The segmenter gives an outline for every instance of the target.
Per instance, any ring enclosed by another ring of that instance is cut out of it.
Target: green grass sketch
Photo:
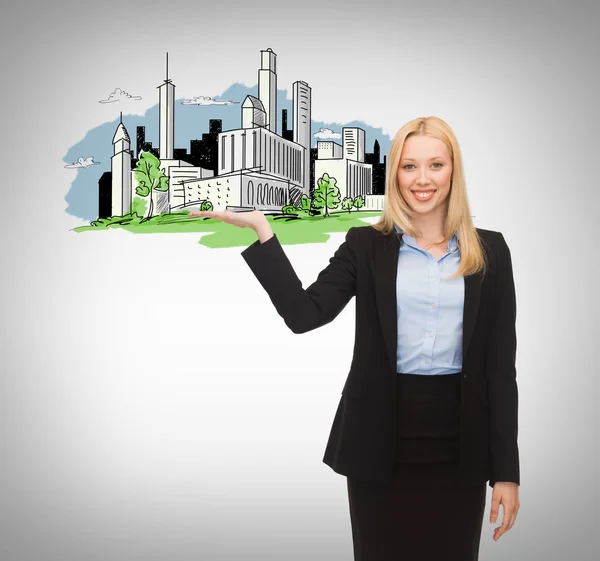
[[[187,211],[160,214],[144,221],[135,212],[119,217],[95,220],[88,226],[75,227],[73,231],[80,232],[104,230],[114,228],[120,228],[135,234],[170,233],[208,233],[200,238],[198,243],[210,248],[246,247],[258,239],[256,233],[249,228],[242,228],[207,217],[189,217]],[[312,243],[323,243],[329,241],[329,233],[345,232],[354,226],[364,226],[368,223],[363,218],[378,217],[381,211],[367,212],[350,212],[341,210],[329,212],[329,216],[319,215],[309,216],[305,213],[283,214],[264,214],[282,245],[292,245]]]

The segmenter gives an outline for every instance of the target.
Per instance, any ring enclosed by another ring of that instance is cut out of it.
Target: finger
[[[503,532],[502,530],[503,522],[503,521],[502,521],[501,525],[496,527],[494,530],[494,532],[493,536],[494,540],[498,540],[501,536]],[[504,520],[505,516],[503,514],[503,520]],[[504,505],[502,505],[503,507],[504,510]]]
[[[509,525],[509,530],[512,529],[513,526],[516,521],[517,515],[519,508],[519,504],[517,504],[513,512]]]
[[[226,213],[222,211],[200,211],[200,215],[215,219],[224,221],[226,218]]]
[[[490,513],[490,521],[491,523],[495,523],[497,519],[500,502],[500,496],[498,493],[494,493],[492,497],[492,501]]]
[[[503,505],[503,518],[502,523],[500,527],[495,530],[497,530],[496,539],[503,535],[509,529],[509,525],[514,510],[514,506],[510,505]]]

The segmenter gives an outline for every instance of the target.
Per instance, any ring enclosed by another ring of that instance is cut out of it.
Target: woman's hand
[[[493,487],[491,512],[490,513],[490,522],[495,523],[498,516],[499,505],[503,504],[503,514],[502,525],[495,528],[493,539],[496,541],[507,531],[511,529],[516,519],[518,511],[520,506],[518,493],[519,485],[513,482],[496,482]]]
[[[216,219],[242,228],[252,228],[258,235],[261,243],[272,237],[273,233],[270,225],[263,212],[258,210],[238,212],[234,212],[229,210],[221,211],[204,211],[194,210],[187,215],[192,216],[203,216]]]
[[[248,227],[257,230],[258,227],[268,223],[264,214],[258,210],[239,212],[234,212],[229,210],[221,211],[204,211],[194,210],[189,213],[189,216],[203,216],[213,218],[243,228]]]

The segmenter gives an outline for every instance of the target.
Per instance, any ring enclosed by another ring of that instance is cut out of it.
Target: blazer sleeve
[[[330,259],[328,266],[319,273],[317,279],[305,289],[292,266],[279,241],[276,234],[262,244],[259,239],[240,253],[252,271],[268,294],[278,313],[293,333],[300,334],[318,328],[333,321],[356,293],[356,273],[357,269],[356,248],[356,227],[351,227],[346,234],[345,240]]]
[[[520,485],[520,471],[518,441],[518,388],[516,378],[516,351],[517,347],[516,330],[516,298],[510,250],[502,234],[498,232],[498,247],[495,295],[489,337],[486,351],[485,370],[488,384],[490,409],[490,445],[491,475],[489,486],[493,488],[494,482],[514,482]]]

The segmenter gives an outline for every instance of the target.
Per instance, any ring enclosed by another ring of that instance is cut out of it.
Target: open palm
[[[229,210],[221,211],[204,211],[194,210],[189,213],[189,216],[202,216],[212,218],[243,228],[251,228],[256,231],[260,226],[268,222],[263,212],[256,210],[241,212],[234,212]]]

